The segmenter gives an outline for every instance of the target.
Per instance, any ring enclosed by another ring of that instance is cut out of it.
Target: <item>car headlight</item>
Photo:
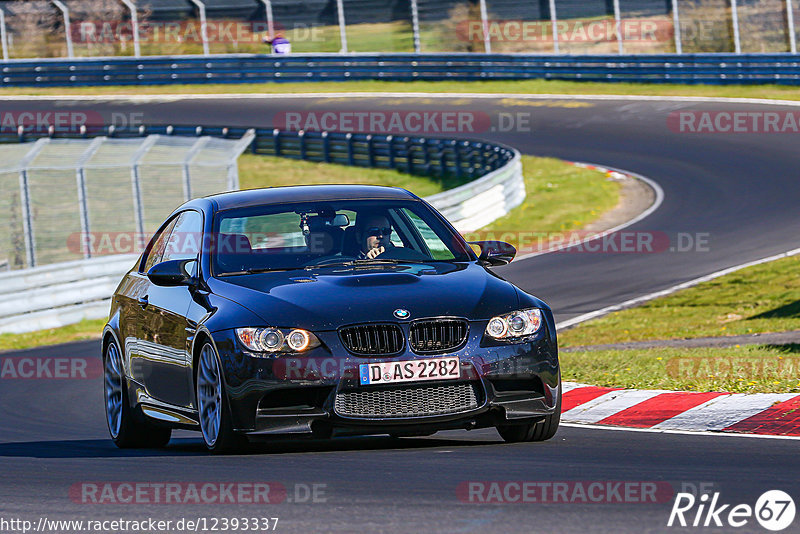
[[[320,341],[313,333],[300,329],[291,329],[291,330],[268,327],[266,328],[236,328],[236,334],[240,342],[251,351],[260,352],[301,352],[320,345]]]
[[[543,322],[542,317],[541,310],[537,308],[532,308],[513,312],[492,318],[487,325],[485,332],[487,336],[496,339],[510,339],[522,337],[536,333],[541,327]]]

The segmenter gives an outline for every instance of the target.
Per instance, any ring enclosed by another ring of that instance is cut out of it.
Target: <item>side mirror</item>
[[[513,260],[517,252],[514,246],[508,243],[500,241],[475,241],[468,244],[479,246],[481,250],[479,261],[492,266],[499,266],[508,264]]]
[[[159,263],[151,267],[147,274],[148,279],[155,285],[169,287],[173,286],[192,285],[194,282],[194,277],[187,271],[187,264],[197,261],[193,259],[186,259],[182,260],[170,260]]]

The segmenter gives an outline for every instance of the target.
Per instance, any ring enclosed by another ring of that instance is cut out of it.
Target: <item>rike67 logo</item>
[[[691,493],[678,492],[666,526],[693,527],[729,527],[738,528],[750,524],[754,518],[763,528],[772,531],[782,531],[793,523],[796,512],[795,504],[791,496],[780,490],[771,490],[762,494],[756,501],[754,507],[744,503],[736,504],[722,503],[719,491],[712,494],[704,493],[698,497]]]

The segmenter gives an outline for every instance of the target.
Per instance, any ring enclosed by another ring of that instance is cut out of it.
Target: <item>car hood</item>
[[[488,319],[495,315],[515,309],[518,305],[519,299],[514,286],[480,265],[440,263],[429,264],[395,264],[339,267],[230,276],[210,279],[209,284],[212,292],[238,303],[261,317],[267,325],[279,327],[298,327],[313,330],[333,330],[343,325],[365,322],[397,321],[393,314],[398,308],[410,311],[410,320],[435,316],[457,316],[473,320]]]

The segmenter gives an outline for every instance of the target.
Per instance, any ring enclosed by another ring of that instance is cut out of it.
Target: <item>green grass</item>
[[[512,212],[505,220],[501,219],[490,227],[505,230],[509,228],[554,230],[589,219],[617,203],[616,184],[607,181],[602,173],[574,167],[558,160],[523,156],[523,165],[528,196],[524,204]],[[454,178],[442,180],[410,175],[389,169],[373,169],[244,154],[238,159],[240,187],[244,189],[273,186],[331,183],[371,184],[403,187],[420,196],[428,196],[459,185],[459,181]],[[18,334],[0,334],[0,351],[27,348],[83,339],[99,338],[105,319],[78,323],[57,329]],[[555,204],[567,203],[570,207],[554,209]],[[549,209],[554,215],[546,214]]]
[[[585,345],[659,339],[689,338],[711,336],[737,335],[800,329],[800,255],[747,268],[668,296],[579,325],[560,334],[560,345],[565,346]]]
[[[664,348],[641,350],[631,350],[564,352],[560,354],[563,379],[600,386],[614,387],[695,391],[719,391],[748,393],[763,392],[800,392],[800,345],[781,346],[749,346],[726,348],[708,348],[686,349]]]
[[[234,84],[201,84],[145,86],[59,87],[0,88],[0,96],[27,95],[95,95],[134,94],[138,95],[183,94],[233,94],[250,93],[273,94],[277,93],[376,92],[440,93],[450,92],[463,93],[553,94],[566,95],[651,95],[674,96],[731,97],[794,100],[800,100],[800,92],[795,86],[769,85],[732,85],[728,86],[706,85],[611,83],[534,80],[465,82],[461,81],[413,82],[374,81]]]
[[[478,231],[464,237],[469,241],[482,239],[507,241],[524,253],[536,248],[539,240],[546,242],[548,233],[579,229],[616,205],[619,199],[620,183],[606,179],[602,173],[566,164],[561,160],[528,156],[522,156],[523,170],[527,195],[525,201],[510,213]]]
[[[42,330],[19,334],[0,334],[0,351],[16,350],[89,339],[99,339],[106,319],[98,319],[94,320],[84,320],[78,323],[58,328]]]

